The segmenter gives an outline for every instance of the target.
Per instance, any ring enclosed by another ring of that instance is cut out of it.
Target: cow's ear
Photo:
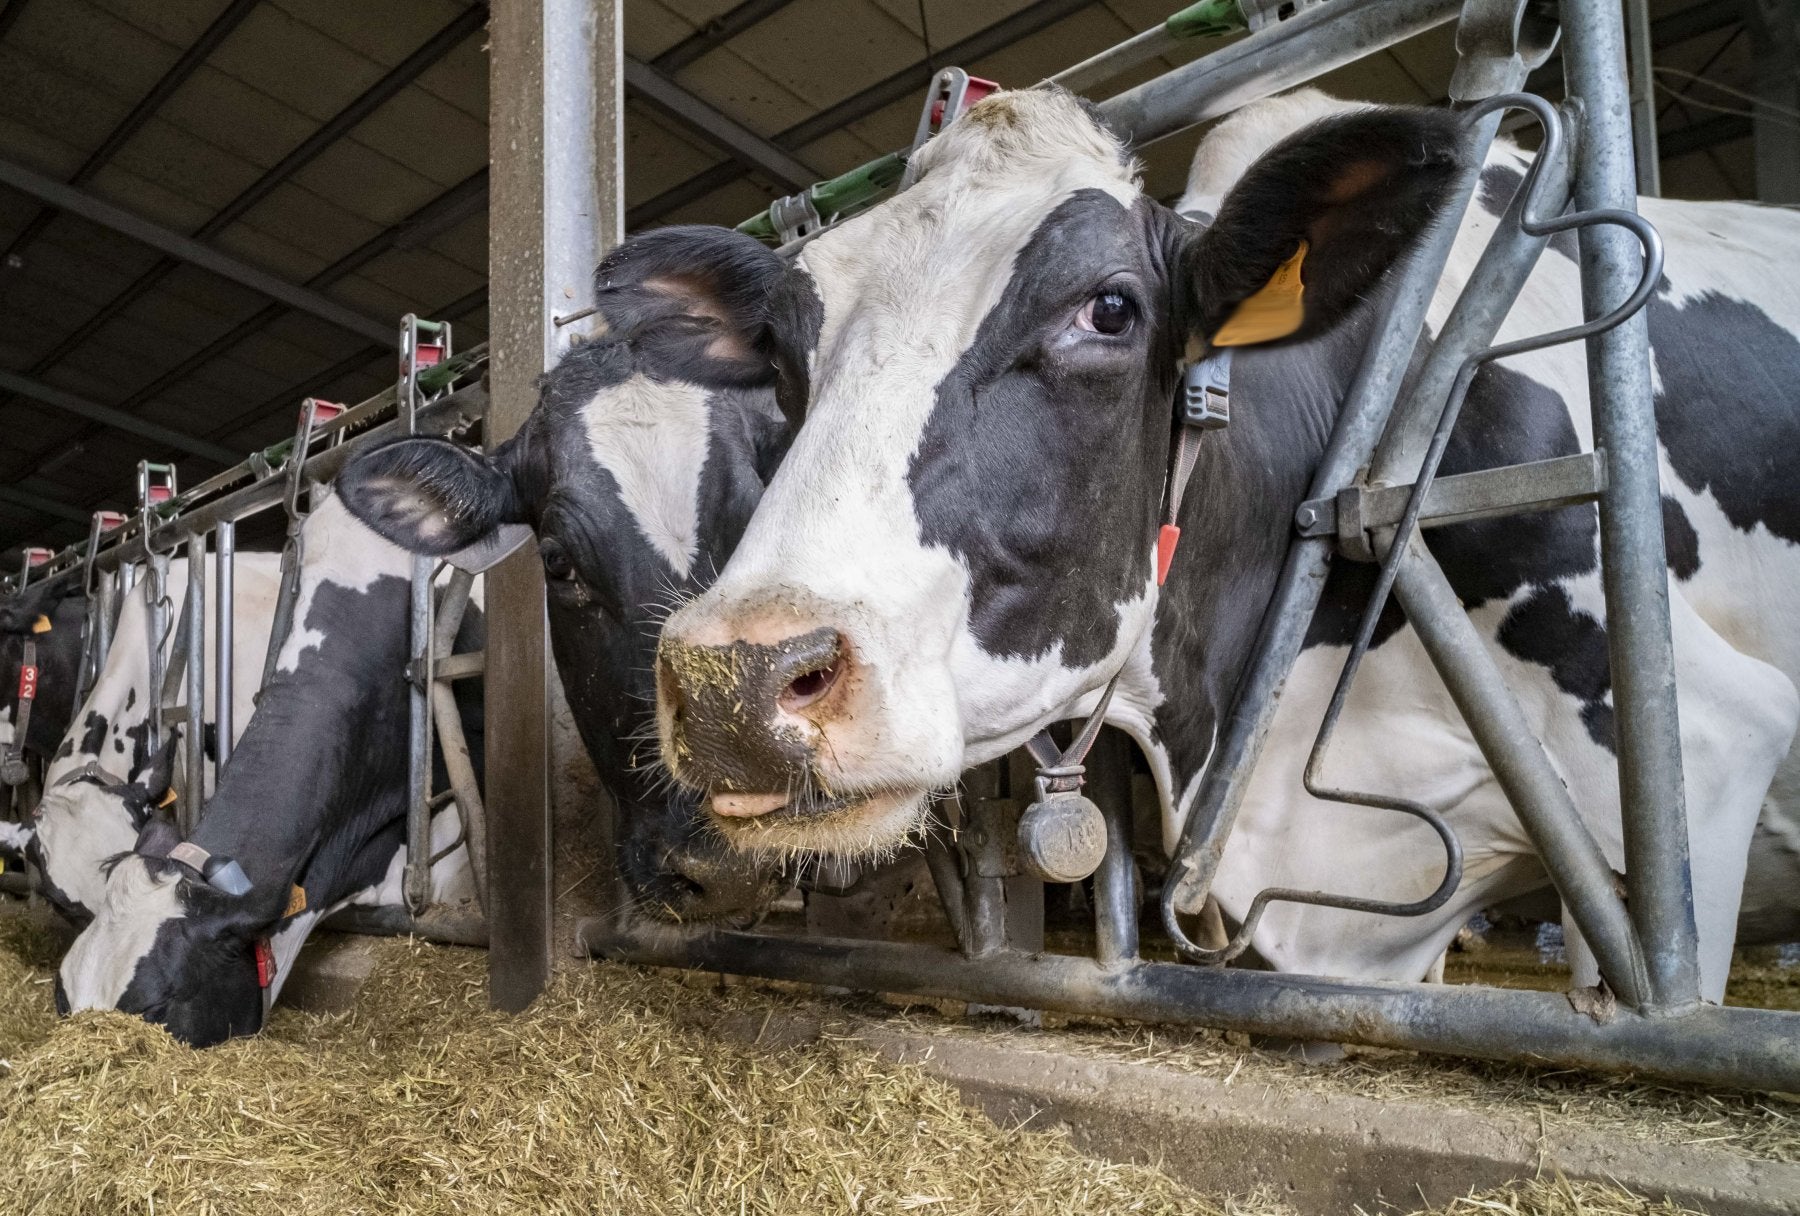
[[[366,450],[350,460],[339,473],[333,487],[350,512],[385,539],[410,552],[435,556],[449,555],[488,538],[503,523],[522,522],[520,502],[511,469],[511,445],[492,457],[451,441],[432,437],[411,437]]]
[[[596,304],[610,332],[625,338],[656,369],[689,381],[744,386],[770,383],[773,377],[766,303],[771,289],[784,273],[785,261],[759,241],[730,229],[695,224],[651,230],[622,242],[604,258],[596,272]]]
[[[1462,118],[1444,109],[1372,108],[1328,118],[1299,130],[1255,161],[1224,199],[1214,223],[1188,245],[1193,336],[1220,346],[1257,344],[1319,333],[1344,317],[1440,216],[1468,148]]]

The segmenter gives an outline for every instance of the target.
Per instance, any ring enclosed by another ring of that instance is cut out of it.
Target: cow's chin
[[[885,859],[909,841],[923,824],[930,803],[928,790],[883,790],[870,793],[837,797],[826,803],[807,806],[787,806],[753,817],[723,816],[707,812],[714,826],[731,847],[752,857],[784,861],[821,855],[849,859]]]

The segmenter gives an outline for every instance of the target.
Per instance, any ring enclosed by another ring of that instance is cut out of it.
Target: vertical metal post
[[[1107,851],[1093,878],[1097,960],[1107,965],[1136,961],[1139,949],[1137,872],[1133,853],[1133,828],[1131,790],[1130,741],[1118,730],[1103,730],[1089,756],[1088,791],[1106,818]]]
[[[1757,101],[1753,107],[1757,198],[1764,203],[1800,204],[1800,131],[1796,131],[1790,117],[1800,106],[1800,8],[1790,0],[1741,0],[1754,54]]]
[[[1646,315],[1641,313],[1587,343],[1590,392],[1596,447],[1605,451],[1608,478],[1599,513],[1630,914],[1645,959],[1649,1010],[1678,1011],[1693,1007],[1699,1000],[1697,933],[1694,914],[1667,587],[1655,416],[1652,404]],[[1568,96],[1578,104],[1582,127],[1575,154],[1574,191],[1578,208],[1635,208],[1635,189],[1622,15],[1619,6],[1563,0],[1564,58]],[[1580,231],[1584,316],[1592,319],[1618,306],[1641,274],[1642,254],[1635,236],[1614,225],[1593,225]]]
[[[186,606],[183,617],[186,627],[186,728],[184,733],[186,788],[178,807],[178,815],[184,837],[198,824],[204,808],[205,794],[205,636],[205,533],[193,533],[188,543]]]
[[[1656,115],[1654,61],[1647,0],[1624,0],[1625,19],[1629,50],[1631,116],[1637,191],[1640,196],[1661,197],[1661,187]]]
[[[229,760],[233,745],[235,724],[234,707],[235,521],[224,521],[216,527],[215,647],[216,651],[215,700],[216,739],[215,790]]]
[[[495,7],[490,22],[490,222],[491,402],[484,439],[492,447],[516,433],[535,405],[535,379],[565,351],[569,339],[555,319],[591,304],[591,277],[600,255],[622,235],[622,0],[519,0]],[[547,641],[541,565],[528,548],[487,572],[488,659],[485,683],[489,866],[490,996],[495,1007],[517,1010],[528,1004],[548,981],[552,944],[550,760],[551,662]]]

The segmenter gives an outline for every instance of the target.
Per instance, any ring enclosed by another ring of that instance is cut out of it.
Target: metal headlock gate
[[[184,794],[175,807],[183,837],[190,835],[205,812],[207,765],[205,740],[207,574],[209,539],[214,571],[214,785],[230,759],[235,732],[233,702],[236,529],[245,518],[279,507],[287,517],[280,590],[259,689],[268,683],[293,623],[304,553],[303,527],[312,490],[330,481],[357,449],[407,433],[448,435],[465,431],[486,418],[485,344],[453,357],[450,325],[406,316],[399,327],[399,373],[394,387],[351,407],[312,398],[302,401],[295,435],[182,492],[174,465],[141,461],[137,478],[137,509],[132,515],[96,511],[85,543],[52,555],[36,550],[9,590],[61,580],[79,583],[86,602],[76,704],[82,704],[105,664],[124,599],[143,581],[149,608],[148,682],[150,747],[156,749],[173,726],[184,726]],[[409,681],[409,776],[404,907],[346,907],[325,923],[330,927],[417,935],[458,944],[486,944],[484,918],[430,903],[431,816],[454,796],[458,804],[479,899],[486,901],[484,811],[451,683],[484,672],[482,653],[452,654],[475,574],[455,569],[440,595],[433,596],[439,563],[417,557],[412,570],[410,660],[390,677]],[[175,554],[186,556],[186,593],[178,620],[170,623],[166,584]],[[434,739],[440,746],[451,788],[437,793],[431,789]]]
[[[1002,798],[992,771],[967,778],[954,845],[941,830],[926,842],[927,859],[961,948],[585,921],[581,939],[598,956],[878,991],[1641,1074],[1750,1088],[1800,1091],[1800,1014],[1702,1005],[1680,757],[1644,304],[1661,271],[1661,240],[1637,214],[1621,8],[1615,0],[1563,0],[1559,22],[1568,99],[1560,107],[1518,92],[1529,70],[1546,62],[1560,34],[1554,6],[1534,0],[1334,0],[1283,6],[1243,0],[1253,34],[1100,104],[1106,119],[1138,147],[1315,77],[1454,18],[1459,61],[1448,93],[1465,116],[1469,156],[1454,197],[1458,216],[1475,192],[1485,153],[1507,111],[1524,112],[1543,129],[1541,153],[1412,383],[1402,385],[1458,226],[1443,223],[1404,269],[1374,331],[1309,494],[1296,508],[1296,533],[1262,632],[1188,818],[1162,897],[1163,925],[1193,966],[1142,961],[1137,942],[1138,889],[1130,852],[1129,778],[1118,756],[1094,774],[1093,791],[1107,822],[1108,849],[1095,874],[1096,957],[1045,954],[1031,930],[1033,888],[1014,854],[1022,801]],[[1316,787],[1318,762],[1389,590],[1398,599],[1596,957],[1617,1009],[1579,1012],[1565,995],[1471,986],[1370,982],[1224,968],[1275,899],[1415,916],[1448,900],[1461,874],[1454,833],[1429,810],[1393,797]],[[1416,535],[1423,525],[1598,503],[1627,869],[1623,893],[1439,566]],[[1264,891],[1224,950],[1193,943],[1174,912],[1205,900],[1335,552],[1380,563],[1379,579],[1308,766],[1308,790],[1321,798],[1409,812],[1436,827],[1447,848],[1446,882],[1414,905],[1373,904],[1318,892]],[[1596,452],[1433,481],[1473,373],[1491,359],[1578,338],[1587,344]],[[1578,231],[1585,324],[1514,344],[1491,343],[1551,233]],[[785,244],[805,238],[901,179],[903,153],[778,203],[740,228]],[[1160,53],[1189,26],[1239,7],[1226,0],[1193,6],[1165,25],[1054,78],[1076,90]],[[933,87],[947,112],[963,94],[947,72]]]

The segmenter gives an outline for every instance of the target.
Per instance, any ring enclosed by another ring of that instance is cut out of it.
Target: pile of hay
[[[997,1129],[941,1083],[828,1038],[805,1046],[755,1047],[713,1032],[723,1014],[765,1009],[782,998],[615,966],[577,967],[522,1017],[487,1011],[483,955],[393,941],[380,946],[381,967],[347,1015],[278,1011],[264,1035],[197,1054],[130,1016],[86,1014],[59,1024],[50,1013],[49,979],[59,944],[51,936],[0,916],[0,1147],[7,1211],[62,1216],[125,1213],[617,1213],[1195,1213],[1204,1216],[1273,1216],[1290,1210],[1266,1197],[1216,1201],[1191,1193],[1155,1169],[1085,1159],[1060,1134]],[[1462,1199],[1445,1211],[1461,1216],[1683,1216],[1613,1189],[1556,1182],[1523,1184]]]

